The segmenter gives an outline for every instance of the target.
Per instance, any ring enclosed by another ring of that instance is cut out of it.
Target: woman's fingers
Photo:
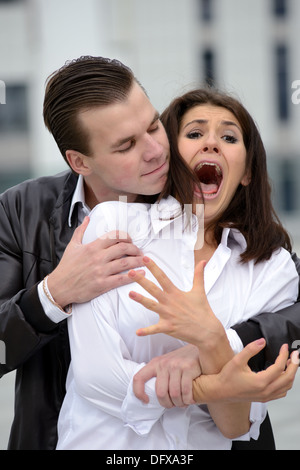
[[[256,355],[265,347],[266,343],[265,338],[260,339],[252,342],[245,346],[242,351],[238,353],[235,357],[235,361],[238,366],[243,367],[247,366],[249,361],[252,357]]]
[[[142,305],[146,308],[155,312],[158,313],[158,309],[159,303],[154,300],[146,297],[141,294],[134,291],[130,291],[129,293],[129,297],[133,300]]]
[[[143,260],[143,261],[145,265],[153,275],[155,277],[162,289],[168,292],[175,288],[174,284],[173,284],[163,270],[160,269],[155,262],[148,257],[144,255]]]

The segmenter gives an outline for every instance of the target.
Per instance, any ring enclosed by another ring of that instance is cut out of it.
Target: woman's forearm
[[[230,439],[236,438],[248,432],[250,425],[249,418],[251,403],[235,403],[215,402],[207,405],[210,413],[215,423],[224,436]],[[204,375],[212,375],[219,374],[225,364],[235,357],[222,326],[220,329],[220,338],[213,344],[208,344],[200,348],[200,360],[202,372]],[[195,392],[194,397],[197,402],[197,387],[193,387]]]

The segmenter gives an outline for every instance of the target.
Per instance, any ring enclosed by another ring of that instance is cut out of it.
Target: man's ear
[[[71,150],[67,150],[66,153],[66,158],[70,166],[75,173],[85,176],[89,175],[91,172],[90,166],[88,164],[88,157],[84,155],[79,152]]]

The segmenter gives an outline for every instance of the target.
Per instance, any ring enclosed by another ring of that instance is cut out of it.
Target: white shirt
[[[72,198],[69,214],[68,221],[69,226],[71,226],[71,220],[73,212],[76,208],[78,211],[78,220],[79,224],[83,222],[84,217],[89,215],[91,211],[85,202],[84,183],[82,175],[79,175],[78,181]],[[68,318],[70,314],[64,312],[52,303],[46,295],[43,288],[43,281],[38,284],[38,295],[46,315],[53,321],[57,323]],[[226,332],[228,339],[233,350],[236,353],[240,352],[243,348],[242,342],[235,330],[228,328]],[[52,297],[47,285],[47,279],[46,281],[46,288],[50,297]]]
[[[205,406],[191,405],[184,409],[180,408],[164,409],[158,402],[155,392],[155,377],[146,384],[146,391],[150,398],[150,403],[145,405],[135,397],[132,387],[132,380],[135,373],[155,356],[163,354],[182,346],[184,342],[163,334],[141,337],[136,336],[135,329],[158,322],[158,315],[129,299],[128,294],[134,287],[129,285],[113,290],[85,304],[73,305],[73,314],[68,321],[72,360],[67,379],[67,392],[60,414],[58,426],[59,437],[57,449],[226,449],[231,449],[231,441],[223,437],[212,420]],[[239,263],[239,255],[245,250],[245,240],[237,230],[224,229],[221,243],[205,268],[205,290],[212,308],[226,329],[263,311],[273,312],[295,302],[298,292],[298,274],[289,253],[283,249],[273,254],[270,260],[256,265],[252,262],[245,264]],[[91,220],[84,237],[84,244],[105,233],[117,228],[128,232],[135,243],[162,268],[179,289],[188,290],[192,287],[194,268],[194,244],[196,239],[197,225],[185,231],[178,239],[172,235],[180,233],[175,228],[177,221],[182,228],[181,219],[164,220],[163,214],[165,209],[178,210],[179,205],[175,199],[169,198],[151,206],[110,202],[100,204],[90,214]],[[252,404],[250,419],[252,423],[250,432],[242,439],[257,438],[260,424],[266,413],[265,404]],[[144,291],[136,283],[133,290]],[[148,270],[146,276],[156,282]],[[121,225],[116,227],[117,219]]]

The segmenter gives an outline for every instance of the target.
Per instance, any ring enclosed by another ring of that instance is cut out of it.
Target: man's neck
[[[132,194],[128,195],[123,195],[120,193],[119,195],[115,194],[110,193],[112,192],[107,191],[102,193],[99,190],[96,195],[91,186],[84,180],[84,187],[85,201],[89,208],[92,209],[98,204],[104,202],[111,201],[116,200],[114,201],[120,200],[121,197],[123,201],[126,198],[126,202],[130,203],[132,202],[136,202],[137,198],[137,196]]]

